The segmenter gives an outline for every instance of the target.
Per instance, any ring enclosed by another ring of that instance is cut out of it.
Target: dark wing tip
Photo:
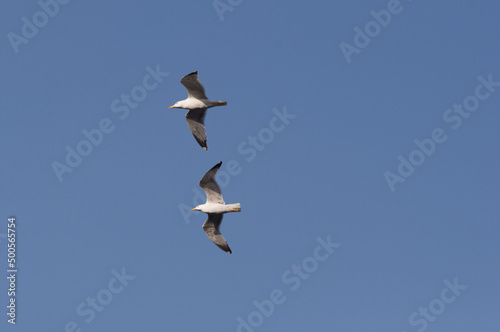
[[[208,151],[207,141],[206,140],[202,141],[200,141],[197,139],[196,139],[198,143],[200,146],[201,147],[206,151]]]
[[[222,163],[222,161],[221,161],[218,163],[209,170],[209,172],[215,169],[219,169]]]
[[[225,250],[223,251],[230,253],[228,254],[232,254],[232,252],[228,244],[227,245],[227,241],[223,249],[221,246],[221,249]]]
[[[232,254],[232,252],[230,248],[227,243],[223,244],[216,244],[219,248],[225,252],[230,253],[228,254]]]
[[[182,77],[180,82],[182,83],[182,81],[192,75],[197,75],[198,73],[198,71],[193,71],[195,72],[192,72],[188,74],[183,77]]]
[[[200,185],[203,189],[204,182],[205,184],[208,180],[208,177],[212,177],[209,174],[215,170],[214,174],[213,172],[213,176],[215,179],[215,175],[220,167],[222,163],[222,161],[221,161],[210,169],[202,178],[199,183],[199,187]]]

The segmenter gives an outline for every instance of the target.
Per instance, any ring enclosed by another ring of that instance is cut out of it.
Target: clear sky
[[[500,302],[499,231],[500,48],[498,42],[500,2],[492,1],[244,1],[81,1],[5,1],[0,12],[1,41],[0,198],[0,331],[338,331],[342,332],[381,331],[498,331]],[[224,253],[208,239],[201,227],[207,215],[188,210],[204,201],[197,182],[218,161],[223,161],[219,178],[226,203],[241,203],[242,212],[225,215],[221,230],[234,254]],[[188,130],[183,110],[167,108],[188,95],[178,80],[196,69],[211,99],[227,100],[227,106],[210,109],[206,118],[209,152],[202,151]],[[8,322],[7,217],[16,216],[16,327]]]

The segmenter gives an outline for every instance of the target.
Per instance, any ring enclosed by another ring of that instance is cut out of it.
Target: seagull
[[[222,106],[227,105],[227,101],[213,101],[208,99],[205,93],[205,90],[198,78],[198,72],[194,71],[181,79],[180,83],[184,85],[188,92],[188,98],[177,102],[168,108],[177,108],[190,109],[185,116],[189,127],[194,137],[201,147],[206,151],[208,150],[207,141],[204,122],[207,110],[209,108],[216,106]]]
[[[199,182],[200,187],[205,191],[207,197],[207,201],[205,204],[199,205],[192,209],[192,211],[199,211],[207,213],[208,217],[202,227],[211,241],[222,250],[231,254],[232,252],[223,236],[220,232],[220,227],[223,216],[224,213],[233,212],[241,212],[241,203],[229,204],[225,205],[220,188],[216,181],[215,176],[222,163],[222,160],[206,173]]]

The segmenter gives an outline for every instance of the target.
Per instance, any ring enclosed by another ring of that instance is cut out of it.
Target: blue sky
[[[499,171],[500,77],[498,36],[500,3],[492,1],[291,1],[123,1],[117,2],[44,0],[4,3],[1,13],[1,115],[0,250],[2,275],[7,276],[7,217],[16,216],[17,252],[16,327],[7,322],[8,279],[0,280],[1,331],[344,331],[497,331],[499,320]],[[220,180],[226,203],[242,203],[242,212],[225,215],[221,229],[234,254],[226,254],[209,241],[201,227],[207,216],[200,212],[185,212],[201,202],[198,184],[203,174],[221,160]],[[179,78],[197,69],[210,99],[227,100],[228,106],[211,109],[206,117],[209,152],[202,151],[187,128],[183,110],[167,108],[187,96]]]

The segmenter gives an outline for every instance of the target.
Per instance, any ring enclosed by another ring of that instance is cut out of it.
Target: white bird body
[[[241,204],[239,203],[231,204],[227,204],[211,203],[209,202],[204,204],[196,206],[198,207],[195,209],[208,214],[214,213],[215,214],[222,214],[232,212],[240,212],[241,210]]]
[[[208,217],[202,227],[211,241],[224,251],[232,254],[232,252],[223,236],[220,232],[220,227],[223,216],[223,214],[231,212],[241,212],[241,203],[227,204],[224,202],[220,188],[215,179],[215,176],[222,163],[220,162],[207,172],[200,181],[199,184],[205,192],[207,196],[207,202],[192,209],[192,211],[200,211],[208,214]]]
[[[176,102],[173,106],[169,107],[172,108],[176,108],[191,109],[189,110],[196,109],[205,109],[210,108],[216,106],[222,106],[223,101],[214,101],[207,99],[199,99],[192,97],[188,97],[187,99]]]
[[[207,109],[216,106],[222,106],[227,105],[227,101],[217,101],[209,100],[207,97],[203,86],[199,80],[197,70],[183,77],[180,82],[184,85],[188,92],[188,98],[177,102],[168,108],[176,108],[189,109],[186,115],[188,126],[194,137],[198,143],[204,150],[208,150],[207,144],[207,140],[204,121],[206,115]]]

